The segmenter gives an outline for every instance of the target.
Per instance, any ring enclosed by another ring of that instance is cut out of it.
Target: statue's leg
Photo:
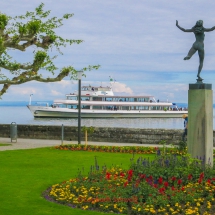
[[[198,50],[199,58],[199,65],[197,77],[202,80],[202,78],[200,76],[201,71],[203,67],[204,57],[204,49],[202,50]]]
[[[185,60],[189,60],[193,55],[193,53],[194,55],[197,50],[193,47],[189,50],[189,51],[187,55],[184,59]]]

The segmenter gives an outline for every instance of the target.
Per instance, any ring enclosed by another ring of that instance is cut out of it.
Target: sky
[[[51,10],[51,16],[61,17],[64,13],[75,13],[71,19],[65,21],[63,26],[56,31],[63,37],[70,39],[81,39],[85,41],[78,45],[68,46],[62,49],[63,55],[59,55],[54,63],[60,68],[71,65],[78,70],[89,65],[100,65],[99,70],[85,72],[86,76],[82,78],[82,85],[106,86],[109,85],[109,77],[114,78],[113,89],[116,95],[150,95],[154,96],[161,101],[169,101],[181,103],[188,103],[188,89],[190,83],[196,83],[199,58],[197,53],[188,61],[183,60],[195,40],[194,34],[183,32],[177,28],[175,24],[178,19],[179,25],[187,29],[192,28],[198,20],[204,20],[204,27],[209,28],[215,26],[215,18],[214,14],[215,2],[214,0],[124,0],[110,0],[106,1],[96,0],[43,0],[45,10]],[[34,81],[23,84],[10,87],[6,94],[2,96],[2,101],[28,101],[32,93],[32,101],[41,101],[59,99],[64,98],[66,93],[71,93],[78,89],[78,82],[70,79],[66,78],[60,82],[52,83],[41,83]],[[201,74],[204,83],[211,83],[214,92],[215,84],[215,31],[205,33],[205,56],[204,65]],[[0,5],[0,12],[12,16],[25,14],[26,11],[33,11],[41,2],[41,0],[1,0]],[[29,48],[25,54],[15,50],[13,55],[15,59],[24,61],[26,57],[26,53],[30,55],[33,49]]]

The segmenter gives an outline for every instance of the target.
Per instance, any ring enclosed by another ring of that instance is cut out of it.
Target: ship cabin
[[[145,110],[172,110],[172,103],[168,102],[162,102],[158,100],[156,101],[153,96],[117,96],[113,94],[112,88],[108,86],[106,87],[102,87],[82,86],[81,91],[81,109],[102,110],[140,110],[138,111]],[[78,95],[77,90],[75,93],[71,93],[66,95],[66,100],[62,101],[55,101],[55,105],[66,108],[77,109],[78,107]]]

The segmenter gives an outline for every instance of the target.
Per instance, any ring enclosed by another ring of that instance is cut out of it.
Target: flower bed
[[[181,155],[186,154],[186,150],[181,150],[176,147],[175,148],[161,147],[154,147],[134,146],[109,146],[89,145],[84,145],[72,144],[68,144],[70,145],[65,145],[55,146],[55,149],[62,150],[81,151],[85,151],[104,152],[125,153],[147,154],[155,154],[160,153],[165,150],[165,153],[170,154],[176,154]]]
[[[147,159],[139,158],[136,163],[132,162],[129,170],[125,170],[117,166],[111,168],[99,167],[95,159],[95,166],[91,167],[91,171],[87,177],[79,173],[78,177],[52,186],[48,196],[60,203],[68,205],[86,210],[90,209],[108,212],[134,214],[205,214],[213,214],[215,210],[215,170],[211,168],[202,168],[202,161],[190,159],[189,156],[157,156],[155,160],[151,162]]]

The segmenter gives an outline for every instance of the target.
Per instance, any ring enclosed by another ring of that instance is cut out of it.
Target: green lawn
[[[98,214],[105,214],[100,212],[90,211],[86,211],[70,208],[66,206],[55,204],[44,199],[41,195],[44,190],[53,184],[58,183],[76,176],[79,168],[84,168],[86,175],[90,169],[90,165],[93,165],[95,156],[96,156],[100,166],[105,164],[109,167],[113,164],[122,164],[123,167],[127,168],[130,164],[130,159],[133,155],[129,154],[111,153],[91,152],[75,151],[77,152],[69,151],[56,150],[52,148],[42,148],[40,149],[6,151],[0,151],[0,161],[1,165],[0,172],[0,214],[5,215],[52,215],[78,215],[85,214],[89,215]],[[140,155],[135,155],[137,159]]]
[[[0,143],[0,146],[8,146],[13,144],[4,143]]]

